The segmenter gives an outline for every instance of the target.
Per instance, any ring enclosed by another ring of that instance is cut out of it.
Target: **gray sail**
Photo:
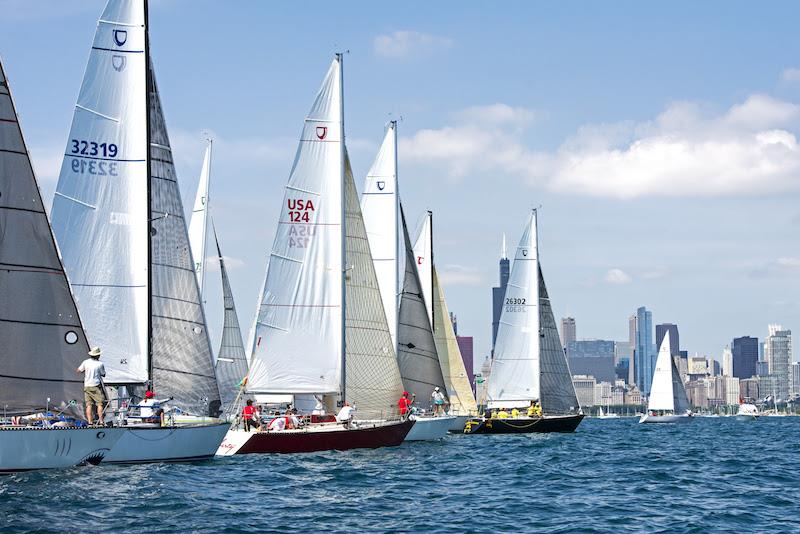
[[[443,392],[447,392],[440,364],[418,273],[403,211],[401,204],[401,216],[405,253],[405,271],[399,310],[399,322],[397,338],[398,346],[398,362],[405,389],[410,393],[416,394],[417,400],[416,405],[425,408],[429,407],[431,394],[436,386]]]
[[[82,378],[74,371],[86,357],[88,345],[50,227],[3,68],[0,61],[0,339],[2,343],[0,354],[0,403],[7,414],[25,414],[54,407],[76,416],[82,412]]]
[[[673,403],[675,414],[683,414],[688,411],[690,407],[686,391],[675,363],[674,358],[670,358],[671,363]]]
[[[175,167],[151,60],[150,61],[149,83],[150,177],[150,194],[151,226],[150,239],[151,261],[151,374],[152,386],[159,397],[173,397],[172,405],[191,412],[215,416],[220,413],[220,398],[209,339],[194,266]]]
[[[359,201],[349,160],[345,151],[344,193],[346,265],[345,352],[345,399],[357,407],[356,417],[360,419],[388,418],[397,415],[397,401],[402,393],[403,386],[394,351]]]
[[[229,279],[215,229],[213,231],[220,267],[224,306],[224,317],[222,339],[216,362],[216,373],[223,405],[228,412],[232,409],[240,388],[240,384],[247,374],[248,370],[248,363]]]
[[[540,397],[543,413],[551,415],[577,413],[580,408],[578,403],[566,357],[560,339],[540,265],[538,270],[539,286],[540,316]]]

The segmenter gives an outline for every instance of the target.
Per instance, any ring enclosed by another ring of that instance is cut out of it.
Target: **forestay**
[[[360,419],[389,419],[398,415],[397,402],[403,390],[403,386],[392,340],[384,311],[384,306],[361,210],[349,160],[346,154],[344,188],[346,232],[346,305],[345,309],[346,353],[346,400],[357,408],[355,418]]]
[[[533,211],[523,233],[516,251],[515,258],[508,283],[499,324],[494,356],[487,391],[487,403],[490,408],[501,407],[526,406],[532,401],[540,398],[539,368],[540,360],[539,284],[538,279],[538,252],[536,211]]]
[[[205,264],[205,253],[207,238],[210,179],[211,158],[212,150],[212,142],[209,138],[204,158],[194,205],[189,227],[189,237],[200,294],[203,295]]]
[[[337,55],[328,71],[305,123],[282,203],[280,218],[269,260],[266,280],[259,312],[247,389],[256,393],[338,393],[340,389],[342,356],[342,266],[342,226],[343,130],[341,107],[341,57]]]
[[[148,380],[148,196],[145,30],[144,2],[113,0],[107,4],[98,25],[76,106],[53,204],[52,224],[91,343],[102,348],[108,383],[141,383]]]
[[[74,371],[86,357],[88,346],[53,237],[18,120],[3,67],[0,62],[0,337],[3,346],[0,355],[0,400],[7,415],[26,414],[54,407],[78,417],[81,412],[83,380]]]
[[[396,336],[398,305],[398,270],[397,266],[398,246],[398,219],[396,122],[392,121],[387,128],[383,142],[372,166],[367,175],[361,201],[361,208],[374,264],[374,268],[380,289],[387,322],[393,342],[396,345]]]
[[[405,248],[405,269],[399,316],[398,337],[398,362],[405,390],[417,395],[417,405],[426,408],[430,405],[430,397],[435,387],[439,387],[444,393],[446,390],[445,383],[430,324],[422,291],[404,215],[401,207],[401,223]]]
[[[433,300],[434,302],[433,289],[433,263],[432,230],[432,213],[428,211],[423,220],[413,248],[415,264],[418,272],[429,321],[433,326],[434,321]]]
[[[443,289],[439,281],[435,265],[432,270],[433,279],[434,335],[435,344],[448,396],[450,400],[452,413],[461,415],[474,413],[478,412],[476,402],[457,341],[446,302]]]

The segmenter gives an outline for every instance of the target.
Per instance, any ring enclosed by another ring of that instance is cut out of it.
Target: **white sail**
[[[207,236],[210,183],[210,176],[212,145],[212,140],[209,139],[206,149],[202,167],[197,191],[189,228],[189,237],[199,289],[202,296],[203,293]]]
[[[398,298],[398,270],[397,263],[399,230],[398,222],[397,159],[397,145],[396,122],[392,121],[387,128],[383,142],[372,166],[367,175],[361,201],[361,207],[377,278],[380,289],[386,317],[393,343],[396,347],[397,316],[399,307]]]
[[[525,406],[540,397],[540,335],[538,245],[536,213],[534,209],[526,226],[516,252],[504,300],[487,392],[488,407]]]
[[[429,321],[432,325],[434,321],[433,310],[433,262],[432,239],[432,214],[429,210],[425,216],[413,247],[415,262],[422,287],[422,291],[426,306]]]
[[[247,390],[256,393],[337,393],[341,389],[343,345],[343,239],[342,234],[343,204],[342,193],[344,157],[342,111],[341,56],[337,55],[330,67],[305,122],[294,163],[283,198],[280,219],[270,257],[263,297],[260,307]]]
[[[683,385],[671,354],[670,339],[669,331],[667,332],[660,346],[653,377],[648,405],[648,410],[662,410],[682,414],[688,409],[688,402]]]
[[[131,0],[111,0],[107,5],[99,21],[77,102],[53,204],[52,224],[91,344],[103,347],[107,383],[142,383],[148,381],[148,257],[148,170],[145,26],[144,2]]]

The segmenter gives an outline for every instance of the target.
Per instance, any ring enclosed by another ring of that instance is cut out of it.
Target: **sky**
[[[245,337],[253,318],[283,194],[304,119],[335,51],[345,51],[345,126],[347,142],[359,188],[378,150],[387,120],[399,120],[399,176],[402,199],[412,229],[427,208],[434,211],[435,257],[450,308],[458,317],[460,335],[474,335],[477,365],[491,346],[491,286],[496,284],[502,234],[515,247],[531,208],[540,206],[540,259],[556,317],[575,316],[578,338],[627,340],[628,317],[643,305],[653,311],[653,321],[678,323],[682,349],[720,359],[723,347],[742,334],[763,338],[772,322],[800,331],[800,44],[796,30],[800,4],[792,2],[506,2],[500,5],[477,2],[289,2],[185,0],[150,0],[151,49],[186,210],[191,211],[207,135],[214,137],[211,208],[227,263]],[[103,0],[0,0],[0,50],[45,199],[52,199],[74,107]],[[222,306],[217,275],[207,274],[206,312],[215,347],[221,330]]]

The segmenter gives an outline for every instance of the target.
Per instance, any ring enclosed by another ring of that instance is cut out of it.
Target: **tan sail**
[[[476,401],[471,388],[470,379],[467,375],[450,317],[443,290],[439,282],[437,271],[434,265],[433,270],[433,294],[434,338],[451,406],[451,413],[458,415],[477,414],[477,409]]]

